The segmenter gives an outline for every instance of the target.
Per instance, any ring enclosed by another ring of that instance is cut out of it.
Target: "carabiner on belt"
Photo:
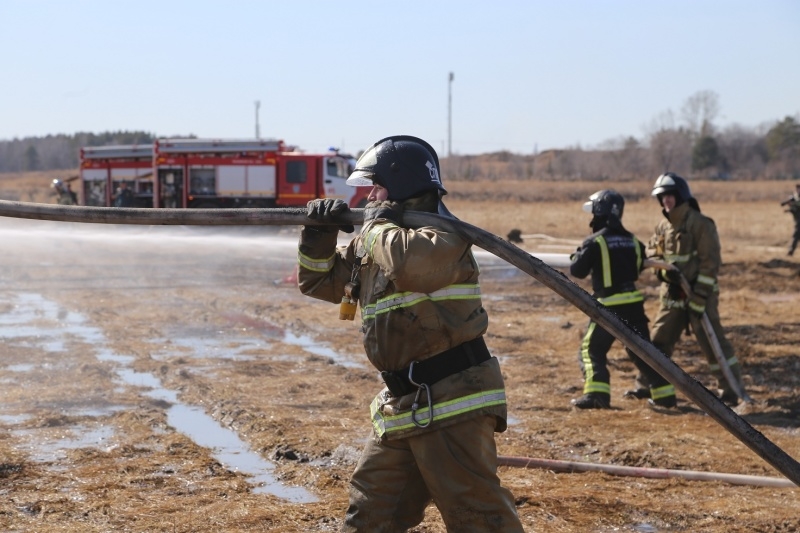
[[[433,407],[431,391],[429,386],[424,383],[421,384],[414,381],[413,376],[413,371],[416,360],[409,365],[408,381],[413,385],[417,387],[417,391],[411,408],[411,418],[414,425],[420,428],[426,428],[431,425],[433,418]],[[428,420],[424,424],[417,421],[416,416],[416,412],[419,407],[419,400],[423,390],[425,390],[428,404]]]

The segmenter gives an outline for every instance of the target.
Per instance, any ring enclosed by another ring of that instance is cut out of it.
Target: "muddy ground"
[[[368,405],[380,386],[363,353],[357,322],[338,321],[338,307],[301,296],[292,281],[297,228],[149,228],[68,224],[0,219],[0,386],[0,528],[4,531],[91,532],[336,531],[347,506],[346,483],[369,432]],[[778,477],[778,472],[680,393],[678,408],[664,414],[621,396],[633,383],[634,368],[618,344],[611,349],[612,410],[576,412],[569,405],[583,387],[576,356],[587,318],[540,283],[480,251],[484,303],[491,320],[486,342],[503,367],[509,399],[510,429],[496,438],[501,455],[642,467]],[[513,491],[526,532],[800,532],[800,490],[677,478],[661,479],[500,467],[502,482]],[[800,263],[774,247],[729,255],[721,273],[723,323],[744,364],[744,384],[757,403],[738,409],[751,425],[794,458],[800,458]],[[715,386],[695,343],[686,336],[674,360],[705,386]],[[564,252],[571,246],[532,239],[521,245],[532,251]],[[655,312],[656,279],[649,272],[642,280],[650,316]],[[445,531],[434,506],[416,531]]]

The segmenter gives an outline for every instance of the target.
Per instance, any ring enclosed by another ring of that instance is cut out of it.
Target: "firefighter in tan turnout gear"
[[[741,382],[741,371],[732,345],[727,339],[720,322],[717,276],[721,265],[721,254],[719,237],[714,221],[701,213],[698,203],[692,195],[685,179],[673,173],[666,173],[657,178],[651,194],[659,200],[664,218],[659,222],[648,245],[648,257],[658,257],[675,266],[691,284],[692,294],[690,298],[682,291],[678,272],[663,269],[656,272],[662,283],[660,289],[660,307],[652,327],[652,343],[669,357],[673,353],[674,347],[687,323],[687,318],[720,388],[720,399],[730,405],[738,405],[739,399],[734,387],[725,379],[701,322],[702,314],[706,314],[722,349],[723,355],[735,378]]]
[[[337,225],[309,225],[302,228],[298,254],[300,290],[307,295],[341,305],[340,319],[354,316],[356,302],[360,305],[365,351],[371,363],[379,370],[386,386],[370,404],[374,438],[367,443],[349,484],[350,501],[343,532],[402,532],[421,523],[427,504],[436,503],[449,532],[523,532],[510,491],[502,487],[496,473],[497,461],[494,433],[506,430],[506,396],[498,360],[489,354],[483,337],[489,322],[481,301],[477,264],[468,243],[456,234],[432,227],[408,228],[403,222],[403,210],[430,212],[452,217],[440,199],[446,192],[440,180],[439,158],[427,142],[412,136],[393,136],[378,141],[360,157],[347,184],[372,187],[360,234],[345,247],[337,248]],[[308,203],[308,218],[331,222],[349,207],[340,199],[319,199]]]
[[[593,295],[642,337],[649,341],[648,321],[644,308],[644,297],[635,284],[644,266],[645,246],[631,233],[624,228],[621,221],[624,208],[624,198],[617,191],[608,189],[595,192],[583,206],[583,210],[593,215],[590,225],[593,232],[571,257],[570,274],[581,279],[591,274]],[[579,351],[579,363],[584,376],[583,396],[572,400],[574,406],[581,409],[610,408],[610,375],[607,364],[607,354],[615,339],[612,335],[591,319]],[[676,406],[675,389],[669,382],[652,369],[631,350],[626,348],[628,356],[638,369],[637,388],[626,393],[626,397],[647,398],[652,404],[667,408]]]

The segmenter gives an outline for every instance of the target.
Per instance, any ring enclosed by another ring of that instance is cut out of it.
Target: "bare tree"
[[[683,105],[681,112],[682,117],[686,123],[689,131],[698,137],[704,137],[713,135],[713,122],[716,118],[719,112],[719,96],[714,91],[708,90],[704,90],[696,93],[688,98]]]

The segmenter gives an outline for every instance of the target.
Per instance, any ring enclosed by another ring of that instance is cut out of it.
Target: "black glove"
[[[681,275],[680,271],[676,270],[659,269],[657,272],[657,277],[660,281],[665,282],[672,284],[680,285],[681,281]]]
[[[364,209],[364,224],[377,219],[388,220],[400,226],[402,221],[403,204],[391,201],[375,201],[367,204]]]
[[[347,203],[340,199],[333,199],[328,198],[324,199],[316,199],[307,203],[307,217],[321,222],[334,222],[338,216],[349,211],[349,207]],[[309,226],[320,232],[334,232],[341,230],[347,233],[352,233],[355,227],[351,224],[341,224],[337,225],[329,224],[330,225]]]

